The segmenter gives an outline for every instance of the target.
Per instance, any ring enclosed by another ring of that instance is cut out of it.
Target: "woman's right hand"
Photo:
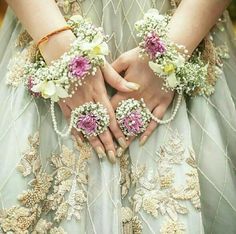
[[[110,64],[106,63],[102,69],[102,72],[99,68],[94,76],[86,77],[83,85],[78,87],[74,94],[71,98],[67,98],[63,101],[59,101],[58,103],[64,115],[68,121],[70,121],[71,113],[74,109],[82,105],[87,102],[100,103],[106,107],[110,118],[110,124],[109,128],[97,137],[90,137],[88,140],[97,153],[99,157],[103,157],[107,155],[110,161],[114,163],[116,160],[116,150],[113,142],[112,135],[113,135],[121,146],[121,147],[126,148],[127,144],[125,137],[119,127],[116,120],[114,111],[108,97],[105,85],[104,79],[113,87],[119,91],[124,92],[131,92],[138,89],[139,85],[125,80],[112,68]],[[42,54],[47,63],[50,64],[53,60],[57,59],[64,53],[69,50],[71,44],[75,38],[75,37],[71,31],[66,31],[61,33],[50,38],[49,41],[41,45],[40,48]],[[72,133],[76,138],[78,143],[81,144],[83,140],[83,136],[74,129],[73,128]],[[103,71],[107,75],[103,77]]]

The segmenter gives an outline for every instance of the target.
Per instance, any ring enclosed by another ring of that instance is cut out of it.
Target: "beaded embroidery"
[[[87,168],[87,162],[90,157],[91,149],[87,144],[82,147],[75,146],[75,152],[64,146],[62,146],[62,152],[58,155],[53,155],[51,159],[52,173],[47,173],[42,167],[38,151],[39,143],[39,134],[35,133],[29,140],[30,147],[23,155],[17,169],[24,177],[33,178],[29,184],[29,189],[18,196],[18,200],[20,204],[0,211],[0,230],[4,233],[8,233],[13,232],[17,234],[28,233],[39,233],[62,234],[66,233],[62,227],[57,227],[63,219],[70,219],[74,216],[78,221],[80,218],[80,214],[86,205],[87,199],[87,192],[86,187],[88,179]],[[41,217],[50,212],[52,220],[45,220]],[[77,149],[80,153],[78,158],[75,153]],[[42,232],[39,230],[45,230]]]
[[[129,168],[128,158],[126,154],[121,156],[121,188],[123,192],[123,200],[128,193],[130,197],[129,200],[133,208],[129,211],[125,206],[123,209],[123,216],[125,214],[126,219],[122,218],[124,230],[127,230],[128,226],[127,221],[137,214],[142,211],[158,219],[161,216],[165,217],[165,221],[161,225],[160,233],[166,234],[173,233],[185,233],[185,225],[179,221],[179,215],[187,215],[190,211],[190,207],[185,201],[189,201],[198,212],[200,209],[200,190],[194,152],[192,149],[186,149],[178,132],[172,132],[168,140],[156,153],[157,157],[156,166],[156,171],[149,170],[145,165],[141,164],[134,165]],[[176,176],[177,167],[181,167],[183,166],[187,169],[185,173],[186,177],[186,181],[181,184],[176,183],[177,179]]]

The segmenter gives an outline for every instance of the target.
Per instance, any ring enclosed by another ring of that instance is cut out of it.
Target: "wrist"
[[[39,49],[41,53],[47,64],[49,64],[54,60],[58,59],[62,55],[70,49],[71,45],[71,44],[76,38],[72,31],[71,30],[67,30],[53,36],[49,38],[49,40],[43,43],[39,46]]]

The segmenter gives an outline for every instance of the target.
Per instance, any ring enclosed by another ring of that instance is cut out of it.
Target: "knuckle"
[[[112,140],[106,137],[102,140],[102,141],[106,149],[109,148],[111,148],[113,144],[112,145]]]
[[[122,66],[125,62],[125,56],[123,54],[119,56],[117,60],[118,60],[118,61]]]
[[[71,114],[68,112],[64,112],[64,116],[66,119],[70,119]]]
[[[112,132],[115,137],[116,137],[120,135],[121,135],[121,131],[119,130],[118,126],[114,126],[114,125],[110,127]]]
[[[90,137],[88,140],[92,146],[96,146],[100,144],[99,140],[95,137]]]
[[[123,80],[122,79],[122,78],[117,75],[115,78],[115,84],[117,85],[121,85]]]

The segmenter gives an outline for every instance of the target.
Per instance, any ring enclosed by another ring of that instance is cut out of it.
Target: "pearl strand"
[[[73,111],[72,110],[71,117],[68,129],[67,130],[65,133],[59,131],[57,126],[57,122],[55,114],[55,102],[51,101],[50,110],[51,108],[51,115],[54,129],[57,134],[62,137],[67,137],[70,133],[73,127],[74,115],[75,115]]]
[[[172,114],[170,118],[166,120],[161,120],[159,119],[155,116],[149,111],[149,113],[152,119],[153,120],[159,124],[167,124],[171,122],[175,117],[179,109],[181,102],[182,98],[182,94],[179,94],[178,97],[176,105]]]

